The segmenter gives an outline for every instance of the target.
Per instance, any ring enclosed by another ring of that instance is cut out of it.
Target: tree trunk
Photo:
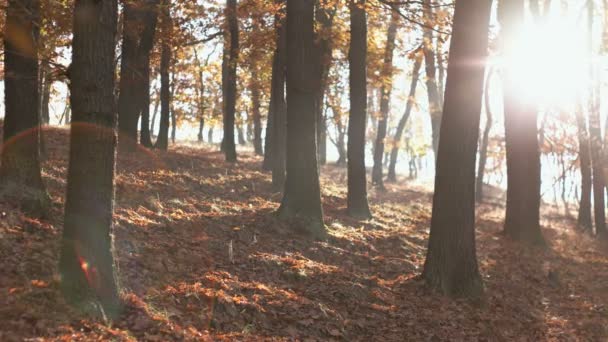
[[[50,205],[50,198],[42,181],[40,165],[40,124],[39,101],[31,99],[39,99],[38,39],[39,35],[39,29],[37,25],[39,21],[40,4],[38,0],[9,0],[5,11],[7,19],[5,26],[4,43],[5,114],[3,128],[3,142],[1,154],[0,181],[0,195],[10,202],[18,203],[22,209],[34,216],[42,217],[46,215]]]
[[[159,132],[155,146],[156,149],[166,150],[168,149],[170,114],[171,93],[170,88],[170,82],[169,69],[172,57],[171,54],[170,38],[169,34],[171,31],[172,21],[169,7],[171,2],[170,0],[163,0],[162,23],[163,34],[161,52],[160,71],[161,85],[160,94],[161,112]]]
[[[53,80],[51,76],[50,71],[47,65],[43,64],[42,67],[44,71],[43,83],[40,87],[42,91],[41,98],[41,106],[40,111],[41,123],[44,125],[48,125],[50,122],[50,115],[49,108],[51,87],[52,87]]]
[[[425,280],[428,286],[446,295],[454,297],[480,297],[483,292],[482,280],[478,270],[475,242],[475,163],[478,138],[485,65],[487,54],[491,1],[465,0],[457,0],[455,4],[454,20],[448,64],[444,114],[438,151],[430,235],[426,259],[422,276]]]
[[[399,14],[395,9],[391,9],[391,18],[387,33],[387,38],[384,57],[382,75],[381,73],[382,84],[380,94],[380,115],[374,151],[374,162],[372,172],[372,183],[378,187],[383,188],[383,159],[387,130],[388,120],[390,109],[390,100],[392,88],[393,68],[393,59]]]
[[[270,117],[268,127],[273,130],[271,134],[272,139],[270,145],[266,146],[271,149],[270,153],[272,172],[272,185],[275,190],[282,190],[285,185],[286,175],[287,133],[287,107],[285,99],[286,65],[287,51],[286,25],[284,9],[282,13],[275,15],[276,45],[276,49],[274,54],[271,87],[271,106],[272,121]],[[283,0],[277,0],[277,3],[283,5],[287,2]]]
[[[539,222],[540,216],[540,192],[541,180],[540,159],[537,124],[537,110],[536,106],[522,99],[513,70],[506,69],[503,82],[505,122],[505,138],[507,165],[507,176],[508,182],[506,211],[504,232],[509,238],[533,244],[544,244]],[[513,36],[524,20],[524,0],[502,0],[499,4],[499,17],[504,41],[511,41]],[[508,55],[511,51],[505,51]]]
[[[237,84],[237,68],[239,49],[239,36],[237,10],[237,0],[226,0],[226,5],[225,14],[227,22],[225,38],[225,44],[222,68],[222,77],[223,99],[224,112],[223,114],[224,132],[223,145],[226,161],[231,162],[236,162],[237,158],[234,133],[235,127],[236,98]]]
[[[261,97],[258,71],[257,58],[251,60],[251,77],[250,86],[252,106],[251,111],[252,115],[253,127],[253,142],[254,150],[256,155],[263,155],[262,141],[261,136],[261,126],[260,97]]]
[[[327,80],[332,61],[332,52],[333,48],[332,44],[331,35],[332,28],[336,10],[336,7],[327,0],[318,0],[316,6],[316,19],[319,24],[318,41],[318,49],[321,63],[320,72],[320,87],[316,104],[317,119],[318,160],[320,165],[326,164],[327,154],[327,126],[323,108],[325,94],[327,87]]]
[[[421,70],[422,59],[420,55],[416,52],[410,87],[410,90],[405,111],[403,115],[398,123],[393,140],[393,145],[391,150],[387,181],[396,182],[396,165],[402,137],[405,126],[410,116],[415,100],[416,90],[419,78],[420,68]]]
[[[153,136],[155,129],[156,119],[159,111],[160,105],[160,94],[157,94],[154,105],[154,111],[152,117],[150,128],[151,133]]]
[[[432,145],[436,158],[439,141],[442,113],[442,106],[440,99],[436,73],[437,72],[435,51],[433,41],[433,32],[432,28],[435,27],[435,20],[431,0],[423,0],[424,21],[426,26],[423,30],[423,50],[425,58],[426,84],[428,94],[429,108],[429,113],[431,118],[432,138]]]
[[[577,221],[579,225],[583,230],[591,232],[593,228],[591,209],[591,202],[592,178],[589,138],[587,127],[586,119],[581,107],[577,109],[576,116],[578,133],[579,149],[579,160],[581,176],[581,198],[579,206],[578,217]]]
[[[365,0],[350,0],[351,23],[351,40],[349,50],[349,79],[351,108],[349,115],[348,132],[347,161],[348,178],[347,209],[349,216],[361,219],[368,219],[372,217],[367,198],[367,185],[365,159],[365,153],[367,110],[367,21],[365,7]]]
[[[605,203],[604,190],[605,182],[603,168],[601,128],[599,100],[594,88],[597,81],[594,68],[590,66],[590,78],[592,82],[590,89],[590,117],[589,122],[590,144],[592,165],[594,217],[596,233],[604,236],[608,233],[605,220]],[[593,53],[592,41],[594,6],[593,2],[587,3],[588,15],[589,34],[588,41],[589,48]]]
[[[145,92],[149,92],[149,80],[145,81],[150,75],[149,67],[150,55],[153,45],[157,22],[157,9],[159,0],[141,0],[137,2],[126,2],[124,9],[123,38],[122,47],[118,105],[119,125],[119,146],[121,151],[131,152],[135,150],[137,143],[137,125],[145,100]],[[144,89],[147,83],[148,89]]]
[[[140,136],[140,141],[143,146],[147,148],[152,148],[153,146],[151,138],[150,127],[150,77],[149,58],[144,58],[144,63],[149,66],[142,69],[143,73],[142,75],[143,81],[141,89],[142,92],[141,97],[141,113]]]
[[[287,0],[286,50],[287,54],[286,68],[287,100],[287,144],[286,177],[284,193],[278,215],[281,219],[290,221],[293,229],[304,232],[318,239],[325,238],[327,234],[323,220],[317,157],[316,134],[316,118],[315,103],[319,89],[319,62],[314,40],[314,0]]]
[[[485,169],[487,161],[487,156],[489,140],[489,136],[493,122],[493,117],[490,106],[489,88],[493,71],[490,67],[486,81],[484,95],[485,103],[486,121],[484,130],[480,145],[480,153],[479,151],[480,158],[478,166],[477,176],[475,190],[476,188],[476,201],[479,203],[483,202],[484,192],[483,185],[484,187],[484,182]]]
[[[116,134],[116,112],[114,88],[115,80],[115,53],[118,1],[76,0],[74,11],[72,63],[70,69],[70,85],[73,120],[70,136],[70,151],[64,224],[59,269],[61,276],[61,289],[67,300],[81,309],[93,302],[99,302],[103,309],[103,315],[112,319],[118,318],[121,306],[114,266],[112,232],[112,216],[113,212]]]
[[[199,117],[199,128],[197,138],[198,142],[201,143],[204,141],[203,138],[204,121],[204,117],[200,116],[202,117]]]

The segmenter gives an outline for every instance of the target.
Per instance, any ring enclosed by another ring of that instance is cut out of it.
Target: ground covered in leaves
[[[576,231],[574,223],[546,204],[542,222],[549,249],[523,247],[500,236],[503,215],[502,198],[496,197],[478,208],[477,242],[479,263],[487,291],[482,302],[453,301],[427,291],[418,278],[423,266],[431,209],[430,191],[402,180],[397,184],[389,184],[386,192],[369,191],[375,219],[363,222],[350,219],[345,215],[345,170],[327,165],[322,171],[323,203],[330,236],[326,242],[316,242],[291,232],[288,226],[272,217],[281,195],[271,191],[269,174],[260,171],[261,159],[245,153],[236,165],[226,163],[214,147],[178,146],[166,153],[142,149],[132,156],[119,158],[118,166],[115,235],[118,267],[125,305],[124,319],[110,324],[100,320],[83,318],[66,306],[58,291],[57,263],[61,231],[67,162],[68,130],[52,129],[46,132],[47,159],[44,163],[44,176],[55,205],[48,221],[27,217],[7,203],[0,205],[0,340],[114,340],[118,341],[215,340],[248,340],[471,341],[604,341],[608,340],[608,245]]]

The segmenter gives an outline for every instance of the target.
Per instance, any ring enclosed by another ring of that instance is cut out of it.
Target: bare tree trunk
[[[580,201],[577,221],[579,225],[583,230],[591,232],[593,228],[591,209],[592,174],[591,167],[591,161],[589,141],[586,119],[581,107],[576,112],[577,127],[578,131],[579,151],[579,160],[581,176],[581,197]]]
[[[382,84],[380,94],[380,115],[374,151],[374,162],[372,172],[372,183],[380,188],[384,188],[383,179],[383,165],[382,160],[384,153],[385,142],[390,109],[390,100],[392,88],[393,68],[393,57],[399,16],[396,10],[392,8],[390,23],[388,28],[382,72],[381,76],[382,80]]]
[[[170,8],[171,0],[163,0],[162,22],[163,36],[161,50],[160,72],[161,84],[160,94],[161,112],[159,132],[155,145],[155,148],[167,151],[168,147],[169,133],[170,117],[171,95],[169,70],[171,62],[171,57],[170,34],[172,27],[172,22]]]
[[[222,68],[222,82],[224,110],[224,132],[223,145],[226,161],[231,162],[236,162],[237,158],[234,133],[235,127],[236,98],[237,84],[237,68],[239,49],[239,36],[237,10],[237,0],[227,0],[225,12],[227,22],[225,47]]]
[[[116,0],[76,0],[74,10],[72,63],[70,69],[70,87],[73,110],[73,122],[70,134],[70,151],[64,224],[59,269],[61,276],[61,289],[67,300],[81,310],[91,310],[91,302],[100,303],[105,317],[118,319],[121,306],[113,257],[112,218],[113,213],[116,135],[116,110],[114,89],[115,79],[115,49],[118,5]]]
[[[367,91],[367,21],[365,7],[365,0],[350,0],[351,40],[349,50],[349,78],[351,107],[349,116],[348,131],[347,163],[348,173],[347,211],[350,216],[360,219],[368,219],[372,217],[367,198],[367,185],[365,159],[365,151],[368,96]]]
[[[285,97],[285,92],[287,53],[287,43],[285,13],[283,8],[283,13],[279,13],[275,17],[276,43],[276,49],[274,54],[271,96],[271,105],[273,115],[272,122],[269,117],[269,123],[268,127],[274,131],[271,134],[272,138],[270,155],[271,159],[272,175],[272,185],[275,190],[282,190],[285,185],[286,178],[287,130],[287,107]],[[287,3],[283,0],[277,0],[277,4],[285,5]]]
[[[433,150],[436,157],[439,140],[442,112],[442,105],[440,101],[439,89],[438,89],[436,72],[437,72],[435,51],[433,41],[433,33],[432,29],[435,25],[435,20],[431,0],[423,0],[424,21],[426,26],[423,30],[423,50],[425,58],[426,84],[428,94],[429,108],[429,113],[431,118],[432,134],[432,142]]]
[[[321,84],[316,104],[317,118],[318,159],[320,165],[326,164],[326,157],[327,153],[326,149],[327,139],[327,124],[323,108],[325,93],[327,89],[328,76],[332,61],[332,52],[333,48],[332,44],[331,33],[336,10],[336,6],[327,0],[318,0],[316,6],[316,19],[320,25],[318,37],[318,47],[321,61],[320,76]]]
[[[149,82],[144,79],[150,75],[149,67],[150,55],[153,45],[157,22],[157,8],[160,0],[141,0],[137,2],[126,2],[123,14],[123,33],[118,103],[119,123],[119,145],[121,151],[130,152],[136,150],[137,140],[137,124],[145,101],[145,91],[149,93]],[[147,83],[148,89],[144,89]]]
[[[537,109],[535,104],[526,103],[525,99],[521,98],[514,72],[507,68],[503,81],[505,128],[505,140],[507,164],[507,176],[508,180],[506,214],[505,219],[504,233],[512,239],[532,244],[545,244],[540,228],[540,201],[541,171],[537,121]],[[524,0],[500,0],[499,5],[499,17],[504,41],[509,41],[523,22],[524,18]]]
[[[448,66],[446,92],[440,142],[438,151],[430,235],[426,260],[422,276],[428,286],[446,295],[454,297],[480,297],[483,292],[482,280],[478,270],[475,242],[475,164],[483,88],[485,63],[481,63],[487,57],[489,23],[491,10],[491,1],[465,0],[456,0],[454,20]],[[480,61],[473,64],[469,61]]]
[[[416,90],[419,79],[419,75],[423,58],[416,52],[413,68],[409,94],[407,101],[405,112],[398,123],[393,140],[393,145],[391,151],[387,180],[392,182],[396,181],[396,165],[401,142],[404,129],[409,118],[415,101]]]
[[[261,132],[262,128],[261,125],[260,96],[261,98],[259,80],[257,56],[251,60],[251,75],[250,86],[252,106],[251,110],[253,125],[253,141],[254,151],[256,155],[263,155]]]
[[[315,103],[320,85],[318,77],[319,62],[314,40],[314,0],[287,0],[287,15],[286,44],[287,60],[286,64],[287,72],[287,144],[286,177],[284,193],[278,213],[279,218],[289,221],[292,228],[306,233],[317,239],[324,239],[327,234],[323,220],[323,213],[321,202],[320,186],[317,160]]]
[[[4,44],[5,114],[3,125],[3,143],[1,153],[0,182],[0,194],[6,201],[18,203],[22,209],[34,216],[41,217],[45,216],[50,208],[50,198],[46,191],[41,175],[40,162],[40,134],[39,89],[38,81],[39,75],[38,57],[39,19],[40,4],[38,0],[9,0],[6,9],[7,20],[5,25]],[[17,33],[22,40],[18,40],[14,38]]]
[[[480,203],[483,202],[484,192],[483,185],[484,187],[484,178],[487,159],[489,140],[489,134],[490,134],[493,122],[493,117],[490,106],[489,89],[493,70],[490,66],[486,80],[484,95],[485,103],[486,121],[485,126],[480,144],[480,150],[479,155],[480,157],[478,167],[476,183],[475,190],[476,188],[476,201]]]
[[[140,140],[141,144],[147,148],[152,148],[153,146],[151,138],[150,125],[150,79],[149,56],[145,56],[148,58],[144,58],[144,63],[149,67],[145,67],[142,69],[143,73],[142,76],[143,80],[142,84],[141,105],[141,112],[140,135]]]

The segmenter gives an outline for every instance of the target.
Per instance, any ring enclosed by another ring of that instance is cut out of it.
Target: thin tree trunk
[[[115,49],[118,5],[116,0],[76,0],[74,11],[72,63],[70,69],[70,88],[73,111],[73,123],[70,134],[70,150],[64,223],[59,269],[61,276],[61,289],[67,300],[78,308],[83,309],[92,302],[100,303],[105,317],[115,319],[119,317],[121,306],[113,257],[112,224],[113,213],[116,135],[115,76]]]
[[[286,175],[287,133],[287,107],[285,97],[287,46],[285,13],[283,8],[283,13],[279,13],[275,17],[276,43],[276,48],[273,61],[273,71],[271,89],[271,108],[272,118],[269,117],[269,122],[266,130],[272,129],[270,136],[272,137],[270,145],[267,145],[267,154],[272,158],[271,162],[272,172],[272,185],[275,190],[281,190],[285,187]],[[277,4],[286,4],[285,0],[277,0]],[[267,132],[267,140],[269,135]]]
[[[537,121],[537,110],[536,105],[528,103],[521,97],[513,70],[507,68],[503,81],[505,129],[505,138],[507,165],[507,175],[508,181],[506,213],[504,231],[506,235],[512,239],[533,244],[545,244],[540,228],[540,196],[541,176]],[[524,0],[500,0],[499,5],[499,17],[504,41],[510,41],[524,19]]]
[[[387,37],[381,79],[382,77],[382,84],[380,94],[380,115],[374,151],[374,162],[372,172],[372,183],[380,188],[384,188],[383,179],[383,165],[382,160],[384,153],[386,135],[390,109],[390,100],[392,88],[393,68],[393,59],[399,14],[395,9],[391,9],[391,18],[387,33]]]
[[[167,151],[168,147],[170,116],[170,105],[171,101],[170,80],[169,69],[171,62],[172,55],[171,57],[170,35],[172,24],[171,14],[169,7],[172,1],[168,0],[164,0],[162,8],[163,8],[162,15],[163,34],[161,52],[160,71],[161,85],[160,94],[161,112],[159,132],[155,145],[155,148]]]
[[[440,99],[436,73],[437,72],[435,51],[433,41],[433,31],[431,28],[435,26],[435,20],[431,0],[423,0],[424,21],[426,26],[423,30],[423,50],[425,58],[426,84],[428,94],[429,108],[429,113],[431,118],[432,138],[432,145],[436,158],[439,140],[442,112],[442,105]]]
[[[143,81],[141,91],[142,91],[141,98],[141,112],[140,135],[140,141],[143,146],[148,148],[152,148],[153,146],[151,138],[150,127],[150,67],[145,68],[144,66],[143,71]],[[149,58],[144,58],[145,63],[149,66]]]
[[[18,203],[22,209],[34,216],[41,217],[45,216],[50,208],[50,198],[42,181],[40,165],[40,130],[39,93],[38,80],[39,76],[38,55],[39,20],[40,2],[36,0],[9,0],[6,9],[7,20],[5,25],[4,44],[5,112],[3,127],[3,143],[1,153],[0,182],[0,195],[10,202]]]
[[[235,127],[236,98],[237,84],[237,65],[239,50],[239,36],[237,12],[237,0],[226,0],[226,5],[225,14],[227,22],[224,53],[222,68],[222,76],[223,100],[224,112],[223,116],[224,130],[223,147],[225,155],[226,161],[231,162],[236,162],[237,158],[234,133]]]
[[[317,119],[318,160],[320,165],[326,164],[327,154],[327,126],[323,108],[325,93],[327,88],[328,76],[332,61],[332,52],[333,48],[332,44],[331,35],[332,28],[336,10],[335,6],[327,0],[318,0],[316,6],[316,19],[319,24],[318,42],[318,46],[321,64],[320,73],[320,80],[321,84],[316,103]]]
[[[160,94],[157,94],[154,104],[154,111],[152,117],[150,128],[151,133],[153,136],[155,129],[156,119],[159,111],[160,105]]]
[[[396,165],[401,142],[404,129],[409,118],[415,101],[416,90],[419,79],[419,75],[422,62],[422,56],[416,52],[412,75],[410,89],[405,111],[398,123],[393,140],[393,145],[391,151],[387,180],[392,182],[396,181]]]
[[[577,127],[578,131],[579,151],[579,160],[581,176],[581,197],[580,201],[577,221],[579,225],[583,230],[591,232],[593,228],[591,209],[591,200],[592,180],[591,161],[589,140],[586,119],[581,107],[576,112]]]
[[[490,106],[489,90],[493,69],[490,67],[486,81],[484,94],[485,104],[486,121],[480,145],[479,157],[480,156],[478,167],[476,183],[475,190],[476,188],[476,201],[480,203],[483,202],[484,192],[483,185],[484,187],[484,178],[486,165],[489,140],[489,136],[493,122],[493,117]]]
[[[317,159],[316,132],[316,120],[315,103],[319,89],[319,67],[318,54],[315,50],[314,33],[314,0],[287,0],[286,58],[287,110],[287,144],[286,177],[284,193],[278,213],[279,218],[290,221],[290,226],[295,230],[304,232],[315,238],[321,239],[325,238],[327,234],[323,220],[323,215]]]
[[[261,132],[262,129],[261,124],[260,97],[261,97],[258,71],[258,67],[257,58],[251,60],[251,77],[250,86],[252,106],[251,111],[252,115],[253,127],[253,142],[254,150],[256,155],[263,155]]]
[[[368,96],[367,91],[367,22],[365,6],[365,0],[350,0],[350,10],[351,40],[349,50],[349,77],[351,109],[349,115],[348,131],[347,164],[348,180],[347,207],[348,215],[360,219],[368,219],[372,217],[367,198],[367,185],[365,159],[365,149]]]
[[[487,56],[489,25],[492,1],[464,0],[457,0],[455,4],[454,20],[448,64],[444,114],[438,151],[430,235],[426,259],[422,276],[429,287],[449,296],[456,297],[480,297],[483,292],[482,280],[478,270],[475,242],[475,166],[484,78],[485,60]]]
[[[121,151],[130,152],[135,150],[137,143],[137,125],[145,100],[145,91],[149,93],[149,80],[145,81],[150,75],[149,67],[150,55],[153,45],[157,22],[157,8],[160,0],[142,0],[138,2],[126,2],[123,13],[123,39],[122,46],[118,104],[119,122],[119,146]],[[148,90],[144,89],[148,84]]]
[[[596,96],[594,88],[596,76],[594,68],[590,66],[590,77],[593,82],[590,87],[590,116],[589,123],[590,141],[591,157],[592,163],[594,216],[596,233],[599,235],[604,235],[608,234],[605,219],[605,205],[604,190],[605,182],[603,168],[601,128],[599,102],[599,96]],[[594,6],[593,2],[587,2],[589,34],[588,41],[589,48],[593,53],[592,41]]]

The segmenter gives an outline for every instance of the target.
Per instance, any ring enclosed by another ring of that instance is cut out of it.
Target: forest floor
[[[542,225],[549,247],[545,249],[525,247],[509,241],[500,234],[504,211],[500,195],[477,207],[477,255],[486,288],[483,302],[454,301],[428,291],[418,278],[423,266],[431,212],[431,191],[403,180],[396,184],[388,184],[386,192],[369,191],[374,219],[362,223],[345,216],[345,170],[331,165],[322,169],[323,205],[330,236],[327,242],[316,242],[291,232],[288,226],[272,217],[281,195],[271,191],[269,174],[260,171],[261,159],[250,154],[241,155],[238,164],[227,164],[215,148],[182,145],[165,152],[142,150],[132,156],[119,158],[115,218],[115,238],[120,280],[126,305],[123,319],[109,325],[97,319],[84,319],[65,305],[58,289],[57,263],[62,223],[68,147],[68,130],[51,127],[46,133],[48,156],[44,164],[44,177],[55,204],[49,220],[33,220],[6,203],[0,205],[0,341],[42,340],[128,340],[157,341],[175,340],[430,341],[608,341],[608,244],[576,231],[574,223],[549,205],[544,205]]]

